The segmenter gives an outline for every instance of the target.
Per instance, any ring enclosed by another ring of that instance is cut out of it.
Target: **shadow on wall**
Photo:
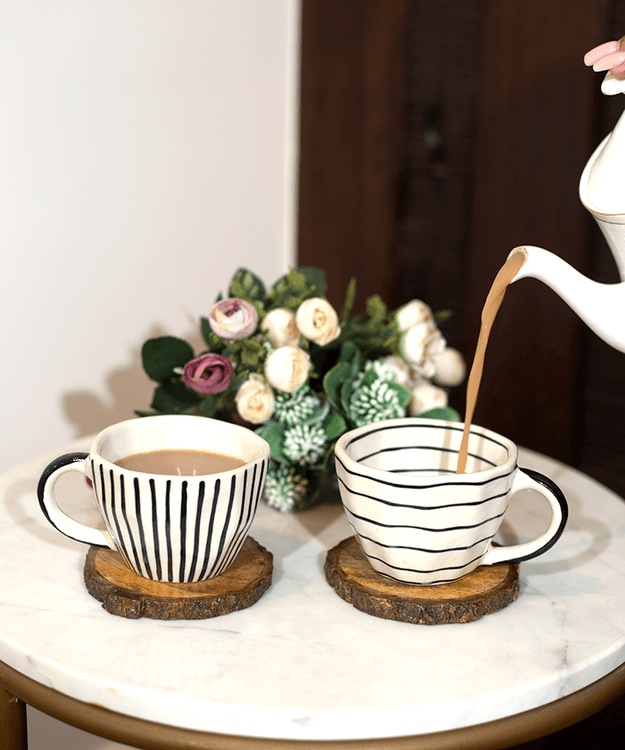
[[[112,370],[104,379],[105,396],[87,390],[69,392],[62,397],[63,410],[66,417],[73,426],[76,438],[97,433],[109,425],[135,417],[135,410],[149,410],[155,385],[144,372],[141,362],[141,348],[143,341],[130,351],[130,362],[127,366]],[[201,353],[206,348],[199,331],[180,336],[191,344],[197,354]],[[166,335],[170,335],[161,329],[155,328],[148,333],[146,339]]]

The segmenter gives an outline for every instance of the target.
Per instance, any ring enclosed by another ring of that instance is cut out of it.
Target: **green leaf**
[[[444,420],[457,422],[461,421],[460,414],[454,409],[450,407],[437,407],[429,410],[418,415],[418,417],[423,418],[439,419]]]
[[[162,413],[170,414],[183,413],[188,411],[198,404],[201,399],[201,397],[193,391],[185,386],[183,382],[179,380],[174,380],[163,383],[155,389],[152,402],[150,406]]]
[[[352,278],[349,283],[346,292],[346,296],[341,317],[341,322],[340,324],[343,329],[347,323],[352,309],[355,302],[356,290],[356,279]]]
[[[394,382],[388,385],[396,392],[398,396],[399,402],[403,409],[406,409],[412,397],[412,392],[406,387],[398,383]]]
[[[201,332],[202,336],[206,344],[210,347],[211,344],[210,339],[212,332],[208,318],[202,316],[200,320]]]
[[[351,341],[347,341],[343,344],[339,358],[339,362],[347,362],[356,372],[363,367],[364,362],[362,354],[358,346]]]
[[[434,319],[437,325],[439,325],[447,320],[452,317],[453,313],[451,310],[443,310],[434,313]]]
[[[174,368],[182,367],[195,356],[192,347],[184,340],[170,336],[164,336],[147,340],[142,347],[142,361],[144,369],[150,379],[160,383],[174,375]]]
[[[304,267],[297,270],[304,276],[307,286],[311,287],[311,293],[318,297],[324,297],[326,293],[327,287],[325,276],[325,272],[321,269],[310,267]]]
[[[239,268],[235,273],[232,279],[229,289],[229,296],[247,300],[248,301],[263,300],[266,296],[266,292],[264,284],[261,279],[245,268]]]
[[[346,414],[349,414],[350,408],[350,400],[352,395],[354,391],[353,384],[353,377],[348,377],[343,383],[341,387],[340,394],[340,411]]]
[[[283,425],[275,420],[269,419],[254,431],[267,441],[270,446],[272,458],[283,463],[286,459],[282,450],[283,438],[285,429]]]
[[[368,314],[372,321],[378,322],[382,322],[386,319],[387,313],[387,308],[380,295],[376,294],[367,299],[366,308]]]
[[[322,400],[318,408],[304,420],[305,423],[311,425],[313,424],[324,423],[330,411],[330,405],[328,401]]]
[[[343,416],[335,411],[332,411],[329,416],[325,424],[325,429],[328,440],[334,440],[342,435],[347,429],[347,424]]]
[[[249,368],[256,368],[266,354],[266,350],[258,339],[253,337],[251,337],[240,342],[240,361],[243,366]]]
[[[323,378],[323,388],[329,402],[334,409],[339,412],[342,410],[340,396],[343,383],[350,376],[351,368],[347,362],[338,362],[335,366],[328,371]]]
[[[213,418],[219,405],[220,399],[214,395],[208,395],[201,400],[197,408],[197,415]]]

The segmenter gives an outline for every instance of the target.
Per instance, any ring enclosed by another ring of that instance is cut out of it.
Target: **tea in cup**
[[[346,433],[339,438],[335,447],[335,459],[341,499],[348,519],[369,563],[380,574],[406,584],[433,585],[459,580],[481,565],[528,560],[545,552],[553,546],[562,534],[568,517],[568,506],[563,493],[550,479],[534,471],[519,468],[517,464],[518,449],[511,440],[473,424],[470,429],[465,473],[456,473],[459,451],[463,435],[464,424],[423,418],[402,418],[369,424]],[[547,529],[534,540],[509,546],[492,546],[511,499],[517,492],[529,489],[539,493],[550,503],[551,519]]]
[[[77,541],[118,551],[127,565],[139,575],[152,580],[176,583],[201,581],[222,574],[235,559],[247,536],[262,492],[270,458],[270,445],[250,429],[219,420],[187,415],[160,415],[128,420],[108,427],[96,436],[89,451],[64,455],[51,462],[42,473],[37,490],[40,506],[47,519],[58,531]],[[60,476],[70,471],[83,472],[92,483],[94,494],[105,528],[90,527],[71,518],[60,508],[55,496],[55,485]]]

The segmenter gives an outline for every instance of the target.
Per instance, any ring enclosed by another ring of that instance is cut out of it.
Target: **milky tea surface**
[[[232,470],[244,465],[245,461],[237,457],[213,452],[183,449],[166,449],[134,454],[115,461],[118,466],[129,470],[153,474],[176,476],[188,476],[205,475]]]

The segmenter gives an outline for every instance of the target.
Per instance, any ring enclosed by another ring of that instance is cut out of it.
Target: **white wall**
[[[147,408],[153,388],[140,368],[139,348],[147,337],[161,332],[187,337],[238,266],[248,266],[271,284],[294,260],[299,0],[1,0],[0,11],[0,470],[132,415],[135,408]]]
[[[89,434],[148,405],[152,387],[140,368],[139,351],[144,339],[159,332],[187,337],[238,266],[247,265],[270,283],[294,263],[299,0],[1,0],[0,19],[0,471],[82,434]],[[29,708],[31,750],[112,750],[121,746],[70,728]]]

